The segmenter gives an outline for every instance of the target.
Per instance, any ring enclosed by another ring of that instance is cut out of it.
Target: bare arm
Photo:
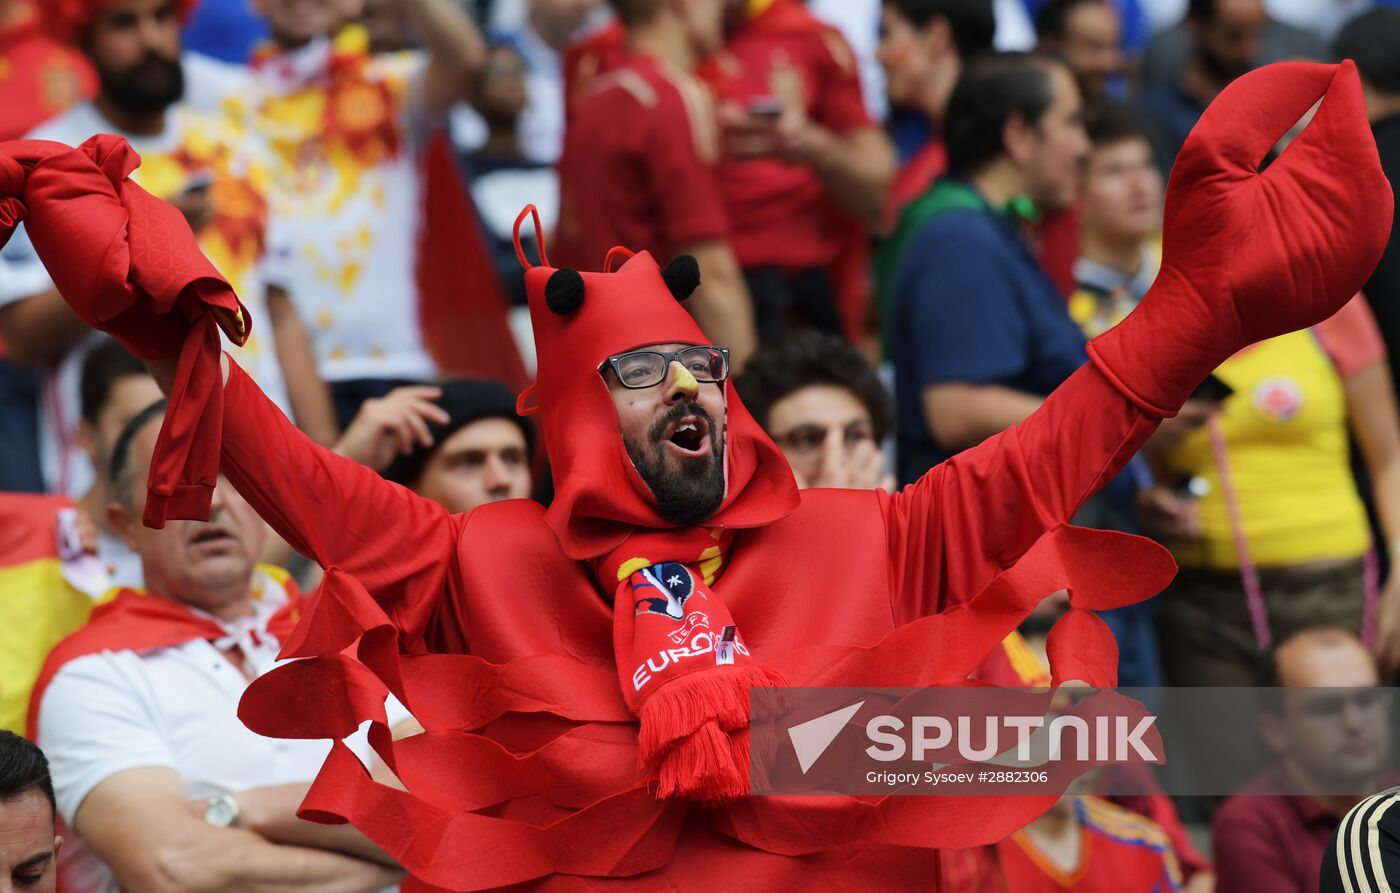
[[[400,0],[428,51],[430,59],[424,82],[424,99],[428,113],[438,115],[445,114],[454,103],[465,96],[470,80],[484,62],[485,46],[480,34],[460,5],[449,0]]]
[[[1349,419],[1370,476],[1376,506],[1387,541],[1391,546],[1400,540],[1400,420],[1388,362],[1382,361],[1369,365],[1346,378],[1344,384]],[[1375,648],[1383,672],[1388,676],[1400,668],[1400,574],[1396,571],[1392,552],[1392,568],[1381,598]]]
[[[297,817],[296,812],[311,787],[308,782],[250,789],[236,793],[240,812],[237,825],[256,834],[264,839],[275,843],[335,852],[392,867],[397,863],[350,824],[330,825],[307,822]]]
[[[774,157],[810,168],[820,179],[829,197],[844,211],[872,229],[881,227],[886,196],[896,168],[894,149],[885,133],[876,126],[864,127],[842,134],[812,120],[801,106],[789,105],[775,121],[753,116],[747,110],[728,104],[719,110],[728,134],[728,150],[737,158]]]
[[[191,813],[185,788],[175,771],[165,767],[130,769],[108,778],[88,793],[74,818],[75,829],[113,871],[123,889],[139,893],[282,893],[367,893],[395,883],[403,873],[385,866],[332,852],[270,843],[249,830],[213,827]]]
[[[85,337],[90,330],[69,307],[56,290],[51,289],[7,305],[0,307],[0,335],[4,338],[10,359],[24,366],[40,366],[58,361],[65,353]]]
[[[957,452],[975,446],[990,437],[1026,419],[1042,404],[1043,399],[1034,395],[997,385],[983,385],[964,383],[949,383],[928,386],[924,389],[922,401],[925,420],[935,442],[946,451]]]
[[[314,441],[323,445],[333,444],[340,434],[329,390],[317,371],[310,339],[285,290],[271,285],[267,291],[268,319],[273,331],[278,361],[286,382],[293,415],[298,425]]]
[[[887,193],[895,172],[895,155],[889,139],[881,129],[872,127],[841,135],[813,122],[807,122],[808,132],[798,138],[796,156],[820,177],[831,199],[843,210],[874,231],[880,227]]]
[[[327,825],[300,820],[295,814],[310,788],[309,782],[246,790],[235,795],[241,809],[238,824],[273,842],[334,851],[391,866],[396,864],[389,856],[351,825]],[[376,781],[406,791],[402,783],[376,754],[373,760],[371,775]],[[422,733],[425,729],[411,716],[394,726],[391,732],[395,740]]]
[[[728,244],[720,239],[678,247],[675,253],[694,255],[703,273],[701,286],[685,305],[706,335],[718,345],[729,347],[733,372],[741,371],[758,346],[752,303],[740,269]]]
[[[1377,509],[1387,538],[1392,543],[1400,540],[1400,420],[1388,362],[1378,362],[1370,365],[1345,379],[1344,384],[1349,417],[1373,484]]]

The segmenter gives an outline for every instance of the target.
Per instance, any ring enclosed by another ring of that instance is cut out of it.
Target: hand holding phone
[[[750,117],[774,121],[781,116],[784,110],[784,105],[781,99],[775,96],[769,95],[752,98],[748,103],[747,110]]]

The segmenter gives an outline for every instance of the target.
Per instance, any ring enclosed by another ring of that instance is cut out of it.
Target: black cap
[[[466,426],[485,418],[505,418],[518,425],[524,436],[528,451],[533,455],[534,429],[530,421],[517,415],[515,395],[502,383],[494,380],[455,379],[434,383],[442,392],[436,403],[448,413],[450,420],[445,426],[429,422],[428,427],[433,439],[433,446],[428,448],[416,443],[412,452],[398,456],[382,475],[387,479],[407,486],[416,480],[432,453],[448,438]]]

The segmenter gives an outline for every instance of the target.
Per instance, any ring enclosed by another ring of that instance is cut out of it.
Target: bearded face
[[[102,98],[121,111],[137,116],[158,113],[180,99],[185,91],[181,61],[180,15],[173,0],[112,0],[101,7],[86,33],[84,45],[98,75]]]
[[[181,99],[184,93],[183,69],[178,57],[170,60],[152,51],[137,63],[122,69],[110,68],[99,63],[95,66],[99,81],[102,95],[115,106],[131,115],[146,115],[161,112]]]
[[[722,382],[698,382],[677,363],[672,363],[662,382],[645,388],[625,388],[610,367],[603,371],[618,415],[620,431],[629,457],[654,496],[657,513],[668,522],[686,527],[702,522],[717,511],[725,498],[724,435],[726,412]],[[651,345],[647,350],[673,351],[689,345]]]
[[[725,491],[720,427],[698,403],[684,402],[673,406],[656,419],[641,438],[624,436],[626,449],[640,475],[655,496],[657,512],[663,519],[681,526],[693,526],[712,516],[723,502]]]

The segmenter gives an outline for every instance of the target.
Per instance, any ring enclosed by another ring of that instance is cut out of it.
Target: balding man
[[[140,524],[150,466],[165,406],[161,400],[137,415],[124,427],[112,451],[110,516],[114,526],[141,557],[149,595],[127,589],[94,610],[88,625],[59,644],[39,673],[28,728],[52,762],[57,811],[74,834],[59,865],[64,889],[81,893],[115,893],[119,890],[221,891],[245,889],[331,893],[370,893],[395,882],[397,866],[356,831],[301,822],[294,814],[328,749],[326,741],[273,741],[250,732],[237,718],[238,701],[251,681],[272,668],[299,605],[295,586],[285,577],[255,564],[266,529],[251,508],[226,481],[215,487],[209,522],[173,521],[158,531]],[[363,741],[355,749],[369,756]]]
[[[1337,628],[1315,628],[1296,633],[1278,644],[1264,667],[1260,683],[1279,691],[1269,692],[1259,720],[1264,743],[1277,755],[1277,763],[1220,806],[1213,825],[1212,840],[1220,891],[1267,890],[1276,893],[1318,893],[1320,865],[1338,822],[1366,794],[1384,785],[1381,773],[1390,745],[1386,711],[1374,658],[1364,644],[1351,633]],[[1279,796],[1296,791],[1315,791],[1312,795]]]

